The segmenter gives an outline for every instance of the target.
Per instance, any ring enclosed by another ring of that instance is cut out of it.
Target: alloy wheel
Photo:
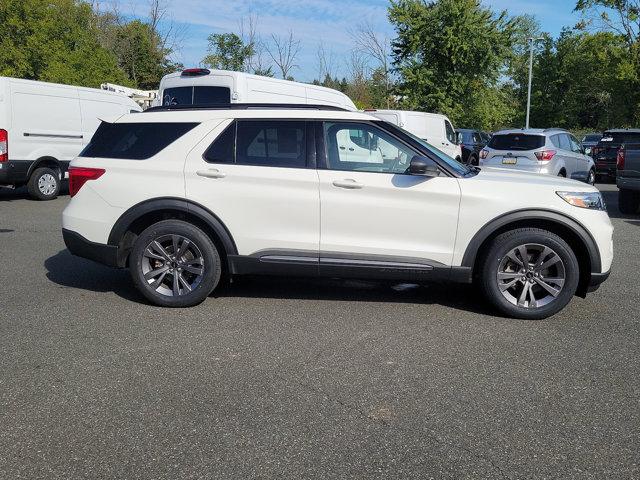
[[[144,251],[142,262],[142,271],[145,279],[154,290],[163,295],[170,296],[180,296],[188,294],[197,288],[203,279],[205,271],[203,255],[197,245],[185,236],[174,234],[160,236],[149,243]]]
[[[498,267],[496,279],[500,291],[507,300],[514,305],[528,309],[539,308],[549,304],[557,298],[563,289],[566,279],[566,272],[564,264],[559,255],[550,247],[539,244],[531,243],[517,246],[508,252],[501,261]]]

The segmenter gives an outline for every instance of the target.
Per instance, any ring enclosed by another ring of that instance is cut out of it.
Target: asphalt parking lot
[[[28,200],[25,192],[0,189],[0,459],[0,478],[155,478],[323,478],[640,478],[640,287],[640,217],[624,217],[617,211],[615,185],[603,188],[615,228],[616,257],[610,280],[586,299],[575,298],[568,308],[553,318],[535,323],[497,317],[479,300],[471,286],[414,286],[356,282],[253,278],[228,286],[199,306],[182,311],[148,306],[134,289],[127,272],[110,269],[67,254],[60,234],[60,215],[69,197],[45,203]]]

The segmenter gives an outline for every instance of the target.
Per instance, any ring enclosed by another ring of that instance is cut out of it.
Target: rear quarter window
[[[545,137],[540,135],[518,134],[498,134],[493,136],[492,136],[488,144],[490,148],[498,150],[532,150],[543,147],[545,143]]]
[[[92,157],[141,160],[152,157],[189,131],[195,127],[198,123],[112,123],[102,122],[96,131],[90,142],[80,154],[80,157]]]

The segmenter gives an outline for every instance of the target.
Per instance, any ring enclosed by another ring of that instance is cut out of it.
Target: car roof
[[[567,130],[559,128],[548,128],[544,129],[540,128],[531,128],[527,129],[521,128],[523,129],[507,129],[498,131],[493,134],[495,135],[521,134],[536,135],[543,135],[563,132],[568,134]]]
[[[158,123],[175,122],[179,123],[196,122],[200,123],[212,120],[220,120],[232,118],[284,119],[323,119],[373,121],[381,121],[375,117],[361,112],[334,109],[274,108],[266,106],[262,108],[244,109],[193,109],[171,110],[150,110],[142,113],[126,114],[117,119],[117,123]]]

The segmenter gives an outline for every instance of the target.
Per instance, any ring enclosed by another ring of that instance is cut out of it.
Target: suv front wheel
[[[164,220],[152,225],[142,232],[134,243],[129,262],[130,271],[133,281],[138,289],[148,300],[157,305],[168,307],[187,307],[201,303],[218,285],[221,275],[221,262],[219,253],[213,241],[201,230],[190,223],[178,220]]]
[[[511,317],[526,319],[542,319],[553,315],[566,306],[576,292],[579,279],[579,266],[575,255],[570,246],[556,234],[538,228],[523,228],[506,232],[496,237],[492,242],[482,265],[481,276],[481,285],[488,299],[503,313]]]

